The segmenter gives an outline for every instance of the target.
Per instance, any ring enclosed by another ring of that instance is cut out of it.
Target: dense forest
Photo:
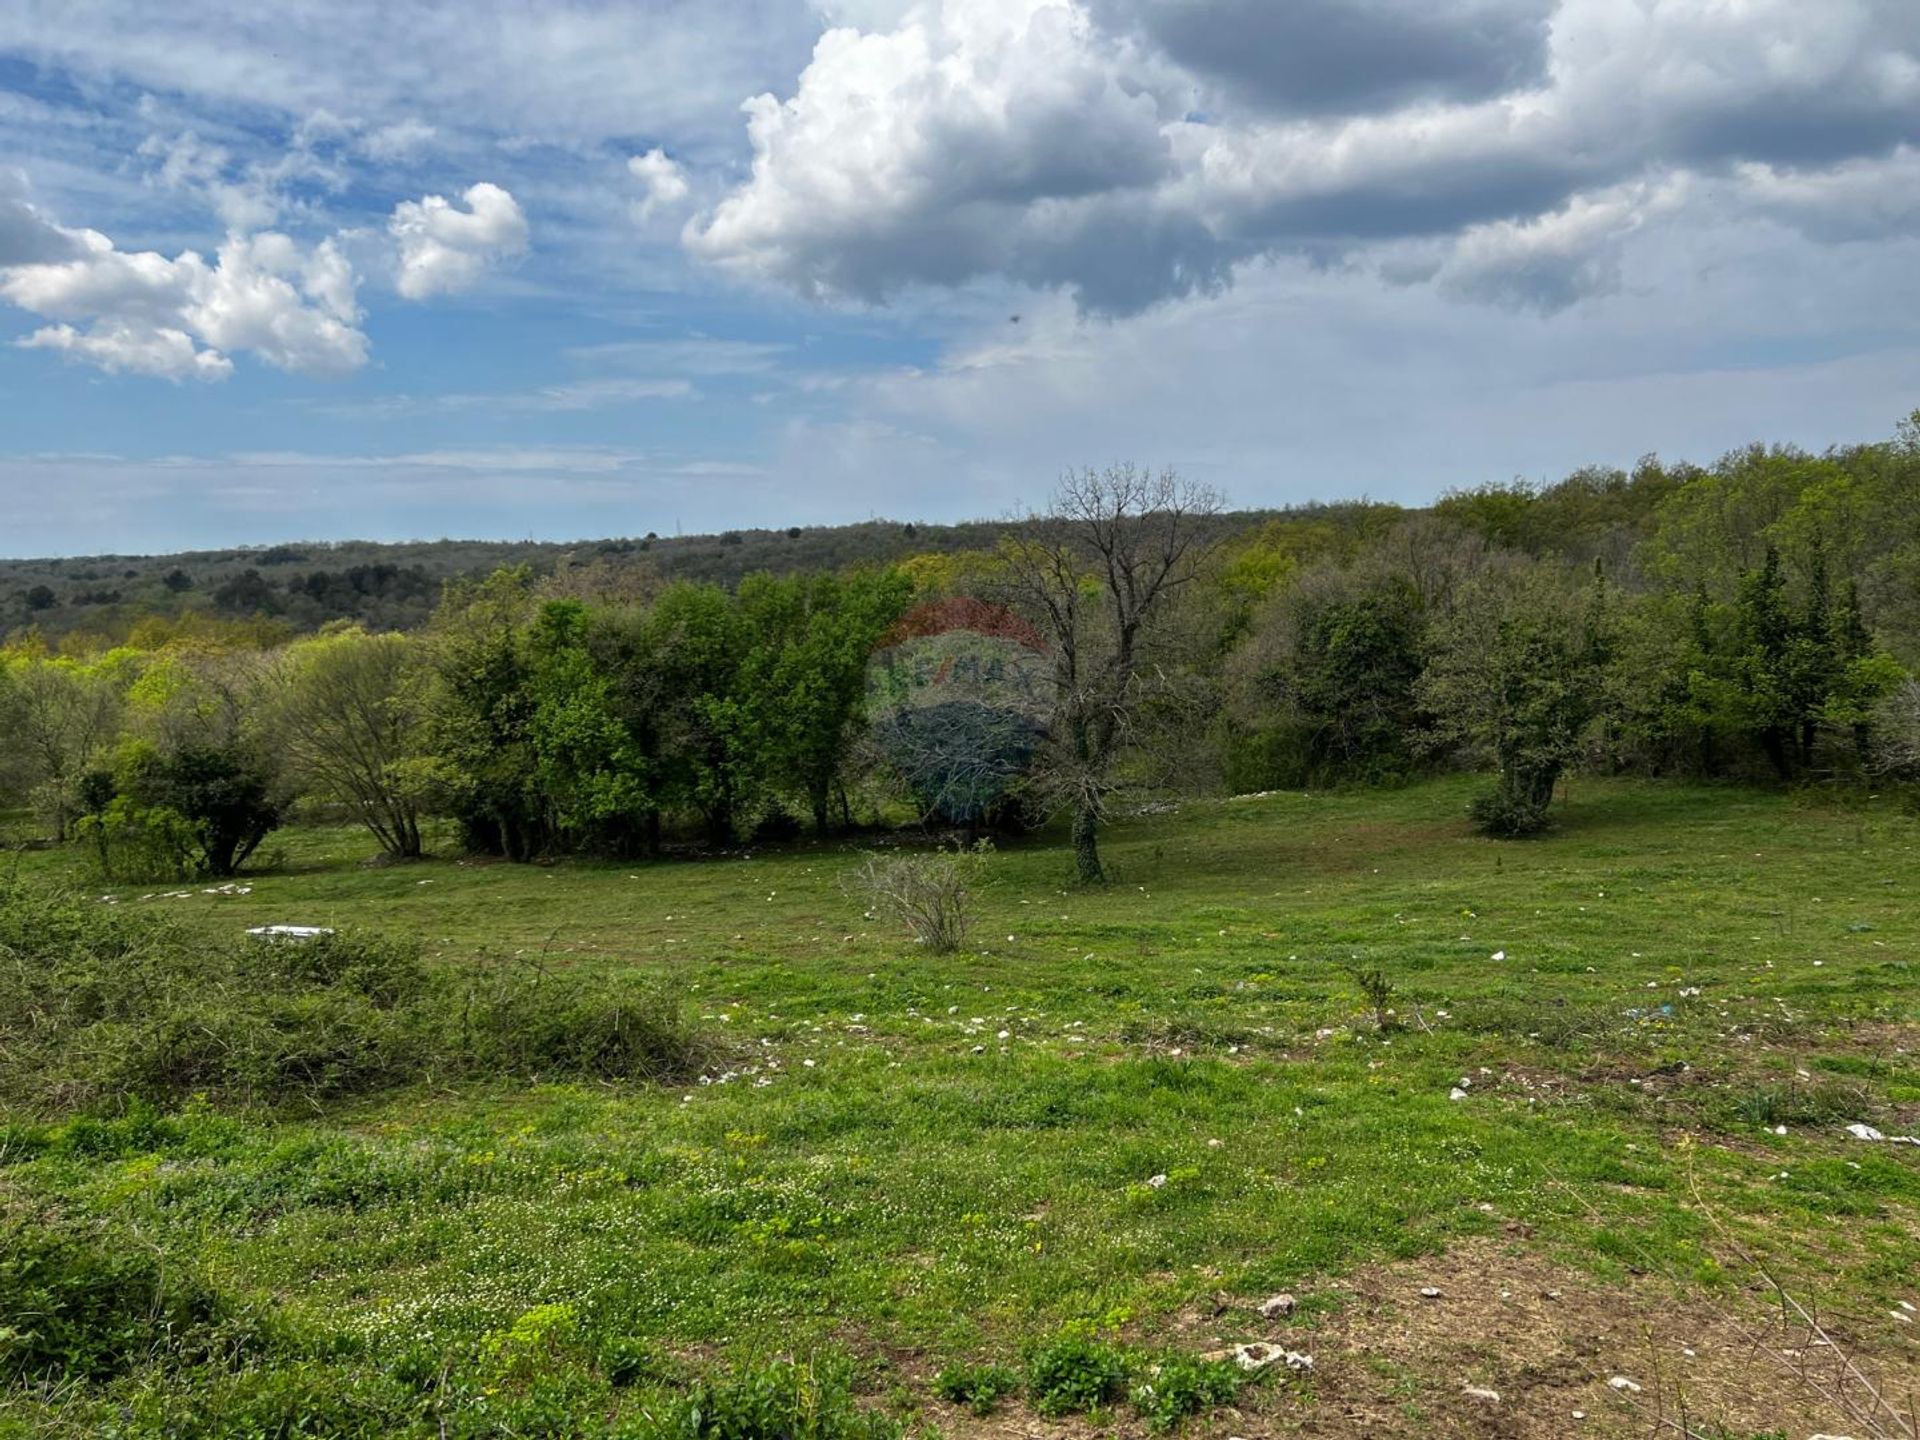
[[[385,855],[418,855],[423,817],[450,816],[468,848],[524,860],[574,852],[635,856],[919,818],[972,833],[1070,815],[1082,877],[1100,877],[1097,832],[1106,816],[1181,792],[1398,783],[1439,767],[1479,767],[1495,776],[1474,814],[1489,835],[1524,836],[1546,827],[1560,779],[1576,768],[1786,785],[1920,782],[1920,415],[1886,441],[1815,454],[1753,446],[1705,468],[1644,461],[1633,471],[1583,470],[1552,486],[1497,485],[1450,493],[1425,511],[1361,502],[1255,515],[1226,513],[1205,487],[1124,467],[1066,478],[1047,511],[1016,524],[936,528],[890,525],[572,546],[305,546],[158,559],[15,563],[21,622],[0,654],[1,791],[51,841],[84,843],[109,877],[231,875],[301,805],[358,818]]]

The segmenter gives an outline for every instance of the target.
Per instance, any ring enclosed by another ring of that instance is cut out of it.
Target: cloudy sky
[[[434,5],[375,0],[0,0],[0,554],[130,551],[324,537],[577,536],[852,520],[992,516],[1040,498],[1063,467],[1127,458],[1175,466],[1250,506],[1353,495],[1421,501],[1448,487],[1662,455],[1705,459],[1754,437],[1816,445],[1884,435],[1920,402],[1920,3],[1907,0],[503,0]]]

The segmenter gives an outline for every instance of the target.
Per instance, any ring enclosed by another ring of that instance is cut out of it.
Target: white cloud
[[[631,157],[627,163],[629,173],[643,185],[645,194],[635,207],[636,218],[644,222],[660,210],[677,207],[689,197],[690,187],[683,168],[657,146],[643,155]]]
[[[0,266],[0,298],[31,313],[61,323],[36,331],[19,343],[29,348],[47,348],[102,368],[179,379],[221,379],[232,371],[227,351],[249,351],[277,368],[318,377],[346,374],[364,364],[367,354],[352,267],[331,239],[309,249],[276,232],[228,236],[210,265],[197,251],[185,251],[171,259],[155,251],[120,251],[110,238],[96,231],[50,227],[70,248],[69,258]]]
[[[1258,0],[922,0],[909,6],[834,6],[852,25],[827,33],[787,99],[762,94],[745,105],[753,173],[685,232],[690,251],[730,270],[818,296],[882,300],[904,289],[994,278],[1073,292],[1087,308],[1121,312],[1225,284],[1249,259],[1286,254],[1333,260],[1399,244],[1457,242],[1462,253],[1449,272],[1458,292],[1558,306],[1611,283],[1619,241],[1669,202],[1668,176],[1714,177],[1744,164],[1824,172],[1920,139],[1920,6],[1877,0],[1641,0],[1310,0],[1284,6]],[[1338,57],[1338,75],[1303,72],[1312,55]]]
[[[371,129],[359,137],[355,144],[362,154],[378,162],[402,161],[412,158],[436,139],[439,133],[436,127],[414,117],[408,117]]]
[[[17,342],[22,347],[54,350],[110,373],[136,373],[173,380],[192,378],[204,380],[223,380],[233,371],[231,362],[216,351],[198,348],[188,332],[172,328],[108,320],[97,323],[86,333],[64,324],[40,328]]]
[[[1920,233],[1920,148],[1902,145],[1888,155],[1851,161],[1828,169],[1795,169],[1759,164],[1743,165],[1737,172],[1740,196],[1753,210],[1819,239],[1837,242],[1877,240]]]
[[[397,290],[411,300],[466,290],[478,282],[489,265],[502,258],[526,252],[530,230],[520,205],[506,189],[485,181],[468,187],[461,199],[467,207],[464,211],[441,195],[428,195],[417,201],[402,201],[393,211],[388,228],[398,247]]]
[[[913,282],[956,283],[987,273],[1103,291],[1094,248],[1109,247],[1137,261],[1158,243],[1152,203],[1124,205],[1123,228],[1105,224],[1114,197],[1151,194],[1173,174],[1163,108],[1153,95],[1126,84],[1115,57],[1078,6],[1043,0],[949,0],[917,8],[899,28],[875,34],[836,28],[821,39],[792,99],[762,95],[745,104],[754,159],[752,179],[686,232],[693,253],[740,272],[785,282],[809,294],[880,299]]]
[[[1461,297],[1550,312],[1587,297],[1612,292],[1620,285],[1623,246],[1628,238],[1658,216],[1677,210],[1688,192],[1684,180],[1674,179],[1663,184],[1635,183],[1592,195],[1577,195],[1557,211],[1523,221],[1503,220],[1470,227],[1460,235],[1434,276],[1444,291]]]

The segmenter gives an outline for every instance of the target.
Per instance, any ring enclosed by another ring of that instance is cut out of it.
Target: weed
[[[1010,1367],[989,1363],[951,1365],[939,1371],[934,1380],[935,1393],[951,1403],[967,1405],[976,1415],[985,1416],[994,1412],[1004,1398],[1017,1392],[1020,1387],[1020,1376]]]
[[[1051,1417],[1093,1410],[1120,1398],[1125,1392],[1127,1369],[1124,1353],[1113,1344],[1097,1339],[1086,1327],[1070,1327],[1055,1338],[1030,1350],[1026,1362],[1026,1386],[1038,1413]]]
[[[1130,1400],[1153,1431],[1166,1431],[1177,1427],[1185,1418],[1233,1401],[1245,1377],[1232,1363],[1206,1360],[1175,1350],[1164,1354],[1148,1367],[1131,1389]]]
[[[1375,965],[1362,965],[1358,961],[1340,966],[1342,973],[1351,979],[1362,995],[1376,1029],[1383,1031],[1395,1028],[1395,1021],[1392,1011],[1392,1000],[1397,987],[1382,967]]]
[[[952,954],[963,947],[972,925],[969,902],[992,848],[985,840],[972,849],[930,854],[871,855],[854,875],[852,884],[873,908],[901,922],[933,954]]]

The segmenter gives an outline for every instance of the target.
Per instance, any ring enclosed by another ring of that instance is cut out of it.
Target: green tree
[[[1599,576],[1582,593],[1554,566],[1524,565],[1491,572],[1469,586],[1455,612],[1435,627],[1431,657],[1415,691],[1422,706],[1433,718],[1427,741],[1494,768],[1495,787],[1475,802],[1475,818],[1486,833],[1507,838],[1536,834],[1547,826],[1553,792],[1564,770],[1578,758],[1586,732],[1599,711],[1611,621],[1608,588]]]
[[[451,808],[469,848],[525,861],[547,851],[553,839],[552,815],[540,782],[538,758],[531,731],[536,705],[524,629],[535,608],[531,573],[523,567],[497,571],[483,581],[451,581],[425,640],[433,680],[428,703],[429,748],[444,764]]]
[[[890,570],[841,579],[833,576],[751,577],[741,586],[739,601],[755,640],[744,661],[741,687],[758,711],[768,766],[777,779],[803,796],[818,833],[826,834],[837,789],[844,821],[847,808],[841,773],[862,718],[868,664],[875,646],[905,608],[912,594],[911,582],[898,572]]]
[[[411,859],[421,855],[421,808],[434,789],[436,764],[425,752],[426,690],[418,642],[400,634],[370,634],[358,627],[344,627],[293,643],[280,655],[265,691],[262,721],[295,782],[313,793],[350,808],[388,855]]]

